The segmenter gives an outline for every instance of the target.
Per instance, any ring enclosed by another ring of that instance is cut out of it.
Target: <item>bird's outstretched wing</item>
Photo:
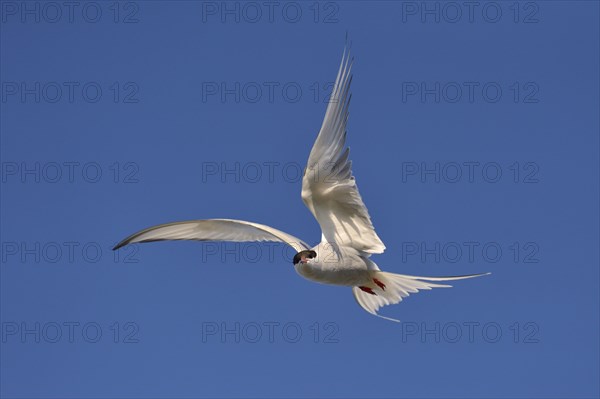
[[[115,250],[132,243],[149,242],[167,240],[225,241],[239,242],[260,241],[281,242],[289,245],[298,252],[310,249],[308,245],[298,238],[268,226],[245,221],[226,219],[207,219],[169,223],[155,226],[139,231],[124,239],[113,248]]]
[[[302,199],[319,223],[325,240],[335,245],[351,247],[365,254],[382,253],[386,248],[376,233],[365,205],[362,200],[352,173],[349,157],[349,150],[346,146],[346,129],[350,99],[351,70],[352,64],[348,48],[346,47],[321,129],[310,153],[302,184]]]

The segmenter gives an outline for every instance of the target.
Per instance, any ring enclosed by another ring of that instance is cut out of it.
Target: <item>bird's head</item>
[[[309,263],[315,258],[317,257],[317,253],[315,251],[311,250],[306,250],[299,252],[294,256],[293,261],[294,266],[295,266],[300,263],[304,264]]]

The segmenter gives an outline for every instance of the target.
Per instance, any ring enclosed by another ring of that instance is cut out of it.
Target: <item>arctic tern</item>
[[[433,288],[452,286],[438,282],[471,278],[491,274],[486,273],[447,277],[422,277],[384,272],[370,259],[370,255],[383,253],[386,247],[376,233],[367,209],[358,190],[349,159],[349,149],[346,145],[346,129],[350,99],[351,70],[353,62],[348,46],[346,46],[321,128],[310,153],[303,177],[301,195],[303,201],[318,222],[322,231],[321,242],[312,248],[302,240],[269,226],[246,221],[226,219],[211,219],[176,222],[154,226],[135,233],[121,241],[114,247],[114,251],[128,244],[166,240],[224,241],[241,242],[259,241],[280,242],[291,246],[297,253],[292,260],[296,272],[306,279],[319,283],[352,287],[353,295],[360,306],[369,313],[393,321],[399,321],[378,314],[378,310],[385,305],[397,304],[412,293]]]

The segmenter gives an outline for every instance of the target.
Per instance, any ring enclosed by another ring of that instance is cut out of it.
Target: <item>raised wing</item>
[[[260,241],[281,242],[289,245],[298,252],[311,248],[300,239],[276,229],[268,226],[245,221],[225,219],[207,219],[169,223],[155,226],[139,231],[124,239],[112,249],[115,250],[132,243],[160,241],[165,240],[186,240],[209,241],[228,241],[239,242]]]
[[[309,157],[302,184],[302,199],[319,223],[326,241],[335,245],[350,246],[365,254],[382,253],[386,248],[376,233],[365,205],[362,200],[352,173],[349,151],[345,144],[350,96],[351,73],[352,61],[348,49],[345,49],[331,97],[322,126]]]

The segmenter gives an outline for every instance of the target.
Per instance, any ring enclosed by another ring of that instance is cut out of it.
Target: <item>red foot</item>
[[[377,295],[371,288],[363,286],[359,286],[359,288],[363,291],[373,295]]]
[[[374,278],[373,280],[375,284],[376,284],[383,290],[385,290],[386,286],[386,285],[377,279]]]

